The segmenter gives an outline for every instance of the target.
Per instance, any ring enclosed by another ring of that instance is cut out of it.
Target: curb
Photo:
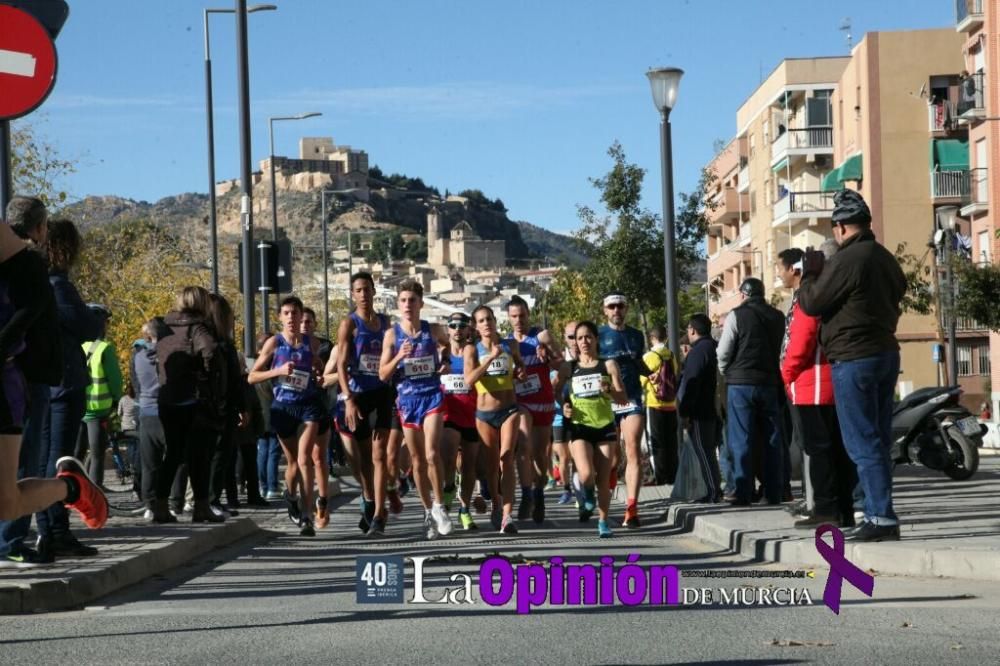
[[[89,602],[123,588],[182,565],[206,553],[263,531],[253,519],[239,518],[211,528],[198,530],[135,556],[127,556],[109,565],[95,561],[95,571],[85,572],[79,571],[57,578],[0,588],[0,615],[64,610],[78,608]]]

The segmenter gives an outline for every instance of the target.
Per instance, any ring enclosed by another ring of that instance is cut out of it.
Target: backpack
[[[672,355],[666,358],[657,352],[661,358],[661,362],[656,374],[654,382],[655,394],[656,399],[660,402],[671,402],[675,401],[678,381],[674,369],[673,359]]]

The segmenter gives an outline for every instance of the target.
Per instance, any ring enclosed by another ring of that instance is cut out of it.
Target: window
[[[991,372],[990,351],[989,345],[980,345],[978,348],[978,374],[981,376],[990,376]]]
[[[750,192],[750,211],[751,217],[756,216],[756,193],[753,189]]]
[[[960,345],[957,349],[957,363],[959,376],[972,376],[972,361],[973,351],[971,347],[966,345]]]
[[[978,254],[975,260],[980,263],[991,263],[990,242],[990,233],[987,229],[978,233]]]

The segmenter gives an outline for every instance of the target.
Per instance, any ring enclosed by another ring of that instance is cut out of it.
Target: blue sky
[[[267,117],[320,110],[323,118],[276,124],[276,153],[294,154],[299,135],[333,136],[336,142],[364,148],[383,170],[405,173],[452,192],[474,186],[506,203],[511,217],[562,232],[577,228],[576,204],[595,205],[599,199],[587,179],[608,171],[607,147],[617,138],[630,159],[649,170],[644,196],[647,207],[660,211],[658,121],[644,73],[651,66],[673,65],[686,70],[673,120],[676,190],[691,190],[716,141],[733,135],[737,107],[782,58],[846,54],[845,34],[837,29],[846,16],[852,20],[855,44],[866,31],[955,26],[953,0],[849,0],[838,2],[739,0],[506,1],[464,0],[384,0],[376,4],[333,0],[277,0],[279,10],[249,16],[254,169],[268,151]],[[53,95],[30,119],[64,157],[79,158],[79,172],[62,184],[75,196],[109,193],[149,201],[184,191],[207,192],[202,13],[204,6],[233,7],[233,1],[71,0],[71,15],[58,40],[59,76]],[[215,75],[217,178],[237,177],[239,160],[233,16],[211,17],[212,56]]]

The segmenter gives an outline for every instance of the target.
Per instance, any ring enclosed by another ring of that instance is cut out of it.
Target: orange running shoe
[[[73,504],[65,503],[66,507],[76,510],[81,516],[88,528],[98,529],[104,526],[108,517],[108,507],[106,497],[97,485],[93,483],[78,460],[72,457],[68,456],[58,459],[56,466],[57,478],[63,478],[70,477],[74,479],[79,489],[79,497]]]
[[[640,527],[640,522],[637,505],[632,505],[626,507],[625,516],[621,526],[631,529]]]
[[[326,527],[329,523],[329,518],[328,501],[326,497],[317,497],[316,502],[315,527],[321,529]]]

